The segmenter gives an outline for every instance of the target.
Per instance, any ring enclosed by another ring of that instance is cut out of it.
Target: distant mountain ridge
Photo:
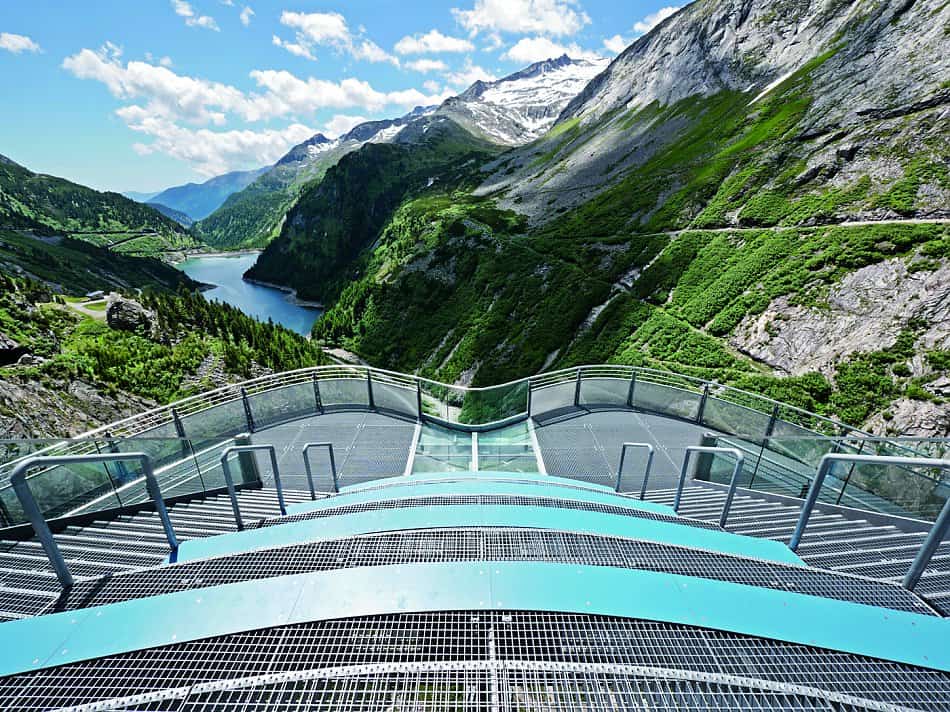
[[[207,217],[223,204],[229,196],[243,189],[271,167],[266,166],[257,169],[242,171],[235,171],[212,178],[202,183],[190,183],[172,187],[151,195],[140,202],[157,203],[185,214],[194,221]]]
[[[280,233],[284,217],[308,184],[321,179],[327,170],[344,156],[370,143],[412,142],[403,129],[415,124],[412,136],[417,136],[427,117],[445,117],[478,139],[503,147],[523,145],[541,136],[556,119],[564,107],[609,61],[574,59],[564,56],[535,63],[502,79],[489,82],[478,81],[457,97],[450,98],[437,107],[416,107],[412,112],[395,119],[364,122],[333,141],[319,134],[293,148],[270,170],[242,191],[230,197],[219,210],[195,226],[196,233],[209,244],[222,247],[265,245]]]
[[[368,143],[379,143],[389,141],[409,122],[432,111],[434,107],[418,107],[411,112],[396,119],[364,122],[336,139],[330,139],[320,133],[295,146],[273,166],[244,188],[228,197],[220,208],[194,226],[195,232],[207,243],[218,247],[263,246],[279,233],[285,216],[307,184],[322,179],[326,171],[344,156]]]

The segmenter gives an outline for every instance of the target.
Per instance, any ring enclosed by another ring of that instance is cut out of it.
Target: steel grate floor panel
[[[604,513],[675,523],[707,529],[719,529],[718,524],[630,508],[576,500],[568,500],[552,498],[508,495],[484,495],[452,495],[415,497],[347,505],[263,520],[259,523],[260,527],[272,526],[293,522],[361,512],[416,507],[447,506],[521,506],[544,507]]]
[[[49,606],[45,612],[84,608],[189,589],[216,586],[241,581],[319,571],[394,564],[469,561],[542,561],[620,567],[706,578],[932,615],[933,611],[916,596],[895,585],[818,570],[662,544],[581,533],[526,529],[492,528],[462,528],[381,533],[266,550],[122,574],[96,580],[78,582],[71,591]]]
[[[586,709],[591,710],[646,709],[846,709],[899,704],[912,709],[950,710],[950,674],[804,646],[691,627],[620,618],[534,612],[458,611],[364,617],[293,625],[167,646],[0,679],[0,708],[27,710],[100,703],[95,709],[332,709],[409,710],[431,703],[434,709]]]

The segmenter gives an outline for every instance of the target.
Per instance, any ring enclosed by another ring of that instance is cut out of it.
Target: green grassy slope
[[[197,242],[180,225],[151,208],[115,193],[101,192],[56,177],[34,173],[6,159],[0,159],[0,228],[31,231],[40,235],[65,234],[130,254],[150,255],[197,246]]]
[[[500,149],[476,138],[452,122],[444,119],[431,124],[407,127],[402,135],[415,131],[417,136],[411,143],[369,144],[343,158],[327,172],[323,180],[303,193],[288,217],[280,236],[266,248],[248,275],[256,279],[284,284],[296,289],[301,297],[326,300],[336,295],[356,268],[353,263],[362,251],[371,245],[396,208],[409,197],[436,185],[441,188],[467,178],[478,165]]]

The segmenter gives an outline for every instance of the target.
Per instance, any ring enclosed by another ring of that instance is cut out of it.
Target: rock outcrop
[[[879,351],[893,345],[901,331],[912,322],[923,329],[917,341],[918,349],[950,349],[950,264],[944,260],[936,270],[911,272],[902,259],[892,259],[865,267],[847,275],[831,289],[826,302],[819,308],[791,304],[788,297],[776,298],[762,314],[744,319],[736,328],[730,341],[738,350],[785,374],[797,375],[817,370],[831,376],[837,362],[855,353]]]
[[[106,320],[110,328],[125,331],[152,333],[156,327],[155,315],[136,301],[122,297],[113,293],[109,298],[106,311]]]
[[[875,434],[891,436],[926,437],[950,437],[950,404],[915,400],[901,398],[896,401],[883,413],[875,415],[865,424],[865,428]]]

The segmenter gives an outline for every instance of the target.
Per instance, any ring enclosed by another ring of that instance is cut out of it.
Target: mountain
[[[314,337],[353,350],[375,365],[413,371],[461,383],[487,384],[576,363],[618,362],[686,372],[757,391],[879,431],[945,435],[950,429],[950,190],[945,148],[950,142],[950,57],[944,50],[950,7],[938,0],[837,2],[790,0],[779,9],[764,0],[697,0],[633,43],[571,100],[545,135],[476,166],[451,184],[406,192],[396,206],[375,218],[380,230],[359,240],[367,247],[350,261],[325,248],[319,204],[308,211],[303,199],[293,211],[295,225],[271,245],[285,259],[271,279],[302,285],[315,264],[289,255],[333,258],[342,283],[324,290],[329,309],[315,326]],[[356,180],[334,188],[339,195],[363,195],[370,184]],[[264,251],[257,270],[273,259]]]
[[[395,209],[407,196],[423,193],[436,184],[439,192],[458,186],[474,166],[500,151],[496,145],[474,136],[447,117],[434,114],[411,121],[388,143],[369,143],[345,156],[327,170],[322,181],[310,184],[290,211],[279,236],[269,244],[246,276],[257,280],[285,284],[297,290],[298,297],[322,300],[335,296],[348,278],[359,269],[351,264],[373,242]]]
[[[446,117],[477,138],[504,147],[524,144],[540,136],[555,120],[566,104],[607,64],[606,60],[577,60],[565,56],[536,63],[514,74],[493,82],[476,82],[461,95],[448,99],[438,107],[418,107],[407,115],[391,120],[365,122],[332,142],[320,133],[293,149],[268,172],[243,191],[233,196],[214,214],[196,225],[197,233],[207,242],[219,246],[264,245],[279,234],[285,215],[307,184],[321,179],[326,171],[343,157],[369,143],[380,144],[394,141],[405,126],[430,114]]]
[[[211,179],[202,183],[190,183],[169,188],[149,196],[140,202],[161,204],[186,215],[194,221],[203,219],[219,208],[229,196],[241,190],[271,168],[268,166],[252,170],[231,172]]]
[[[60,178],[35,173],[0,155],[0,228],[25,231],[46,236],[60,234],[72,236],[125,253],[155,255],[198,246],[196,242],[181,226],[150,207],[138,203],[116,193],[96,191]]]
[[[470,132],[498,144],[509,146],[522,145],[542,136],[553,124],[567,103],[577,95],[589,81],[607,66],[608,60],[571,59],[566,54],[560,57],[536,63],[516,73],[492,82],[477,81],[463,93],[447,100],[439,107],[438,113],[448,116]]]
[[[366,122],[357,126],[339,138],[331,140],[319,133],[293,148],[272,167],[242,190],[232,195],[213,214],[197,223],[194,230],[209,244],[221,247],[248,246],[263,246],[279,233],[286,213],[307,184],[321,179],[329,167],[333,166],[342,157],[368,143],[388,142],[410,121],[426,114],[432,108],[417,107],[414,111],[396,119]]]
[[[155,202],[148,202],[146,204],[165,216],[173,220],[186,229],[190,228],[195,222],[186,214],[162,204]]]

